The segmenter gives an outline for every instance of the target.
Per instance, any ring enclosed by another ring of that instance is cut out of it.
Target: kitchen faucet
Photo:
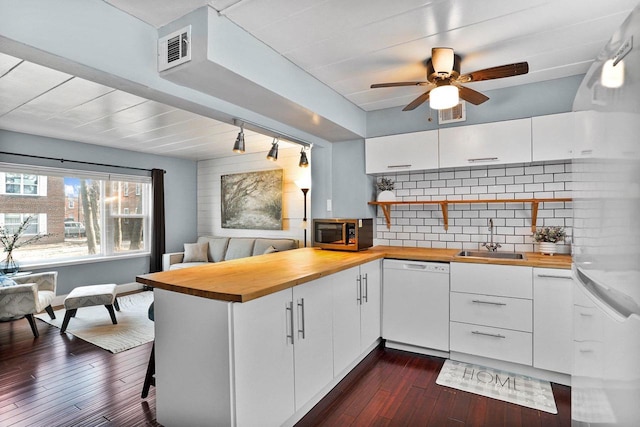
[[[493,230],[494,226],[493,223],[493,219],[489,219],[489,228],[488,226],[490,233],[490,243],[485,243],[482,245],[488,249],[486,250],[493,252],[498,251],[496,250],[502,246],[498,243],[494,243],[493,240]]]

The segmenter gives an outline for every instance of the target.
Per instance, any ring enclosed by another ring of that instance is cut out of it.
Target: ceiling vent
[[[182,64],[191,60],[191,26],[186,27],[159,39],[158,52],[158,68],[160,72],[176,66]]]
[[[465,101],[460,101],[460,103],[453,107],[448,109],[442,109],[438,111],[439,124],[443,124],[459,122],[466,121],[466,105]]]

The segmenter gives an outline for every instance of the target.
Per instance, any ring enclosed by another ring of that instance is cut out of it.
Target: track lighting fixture
[[[305,168],[309,166],[309,162],[305,151],[305,147],[302,147],[301,149],[300,156],[299,167]]]
[[[240,127],[240,132],[239,132],[237,137],[233,148],[233,152],[240,153],[244,153],[245,151],[245,145],[244,134],[243,129],[244,125],[243,123]]]
[[[267,159],[272,161],[276,161],[278,157],[278,138],[274,138],[273,143],[272,141],[272,146],[267,156]]]

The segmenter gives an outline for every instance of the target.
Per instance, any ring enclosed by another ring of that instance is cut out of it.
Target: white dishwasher
[[[386,259],[383,263],[383,298],[382,333],[388,347],[404,349],[415,346],[424,349],[431,349],[449,353],[449,263],[411,261]]]

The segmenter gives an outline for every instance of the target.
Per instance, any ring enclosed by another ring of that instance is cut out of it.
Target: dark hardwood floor
[[[68,334],[60,336],[59,329],[37,320],[40,337],[34,340],[27,321],[23,319],[11,322],[0,322],[0,426],[159,426],[155,419],[155,388],[152,387],[148,398],[143,400],[140,396],[151,343],[114,355]],[[435,381],[444,359],[379,348],[372,353],[297,425],[302,426],[538,426],[570,426],[570,388],[553,384],[553,389],[559,414],[554,415],[436,385]]]

